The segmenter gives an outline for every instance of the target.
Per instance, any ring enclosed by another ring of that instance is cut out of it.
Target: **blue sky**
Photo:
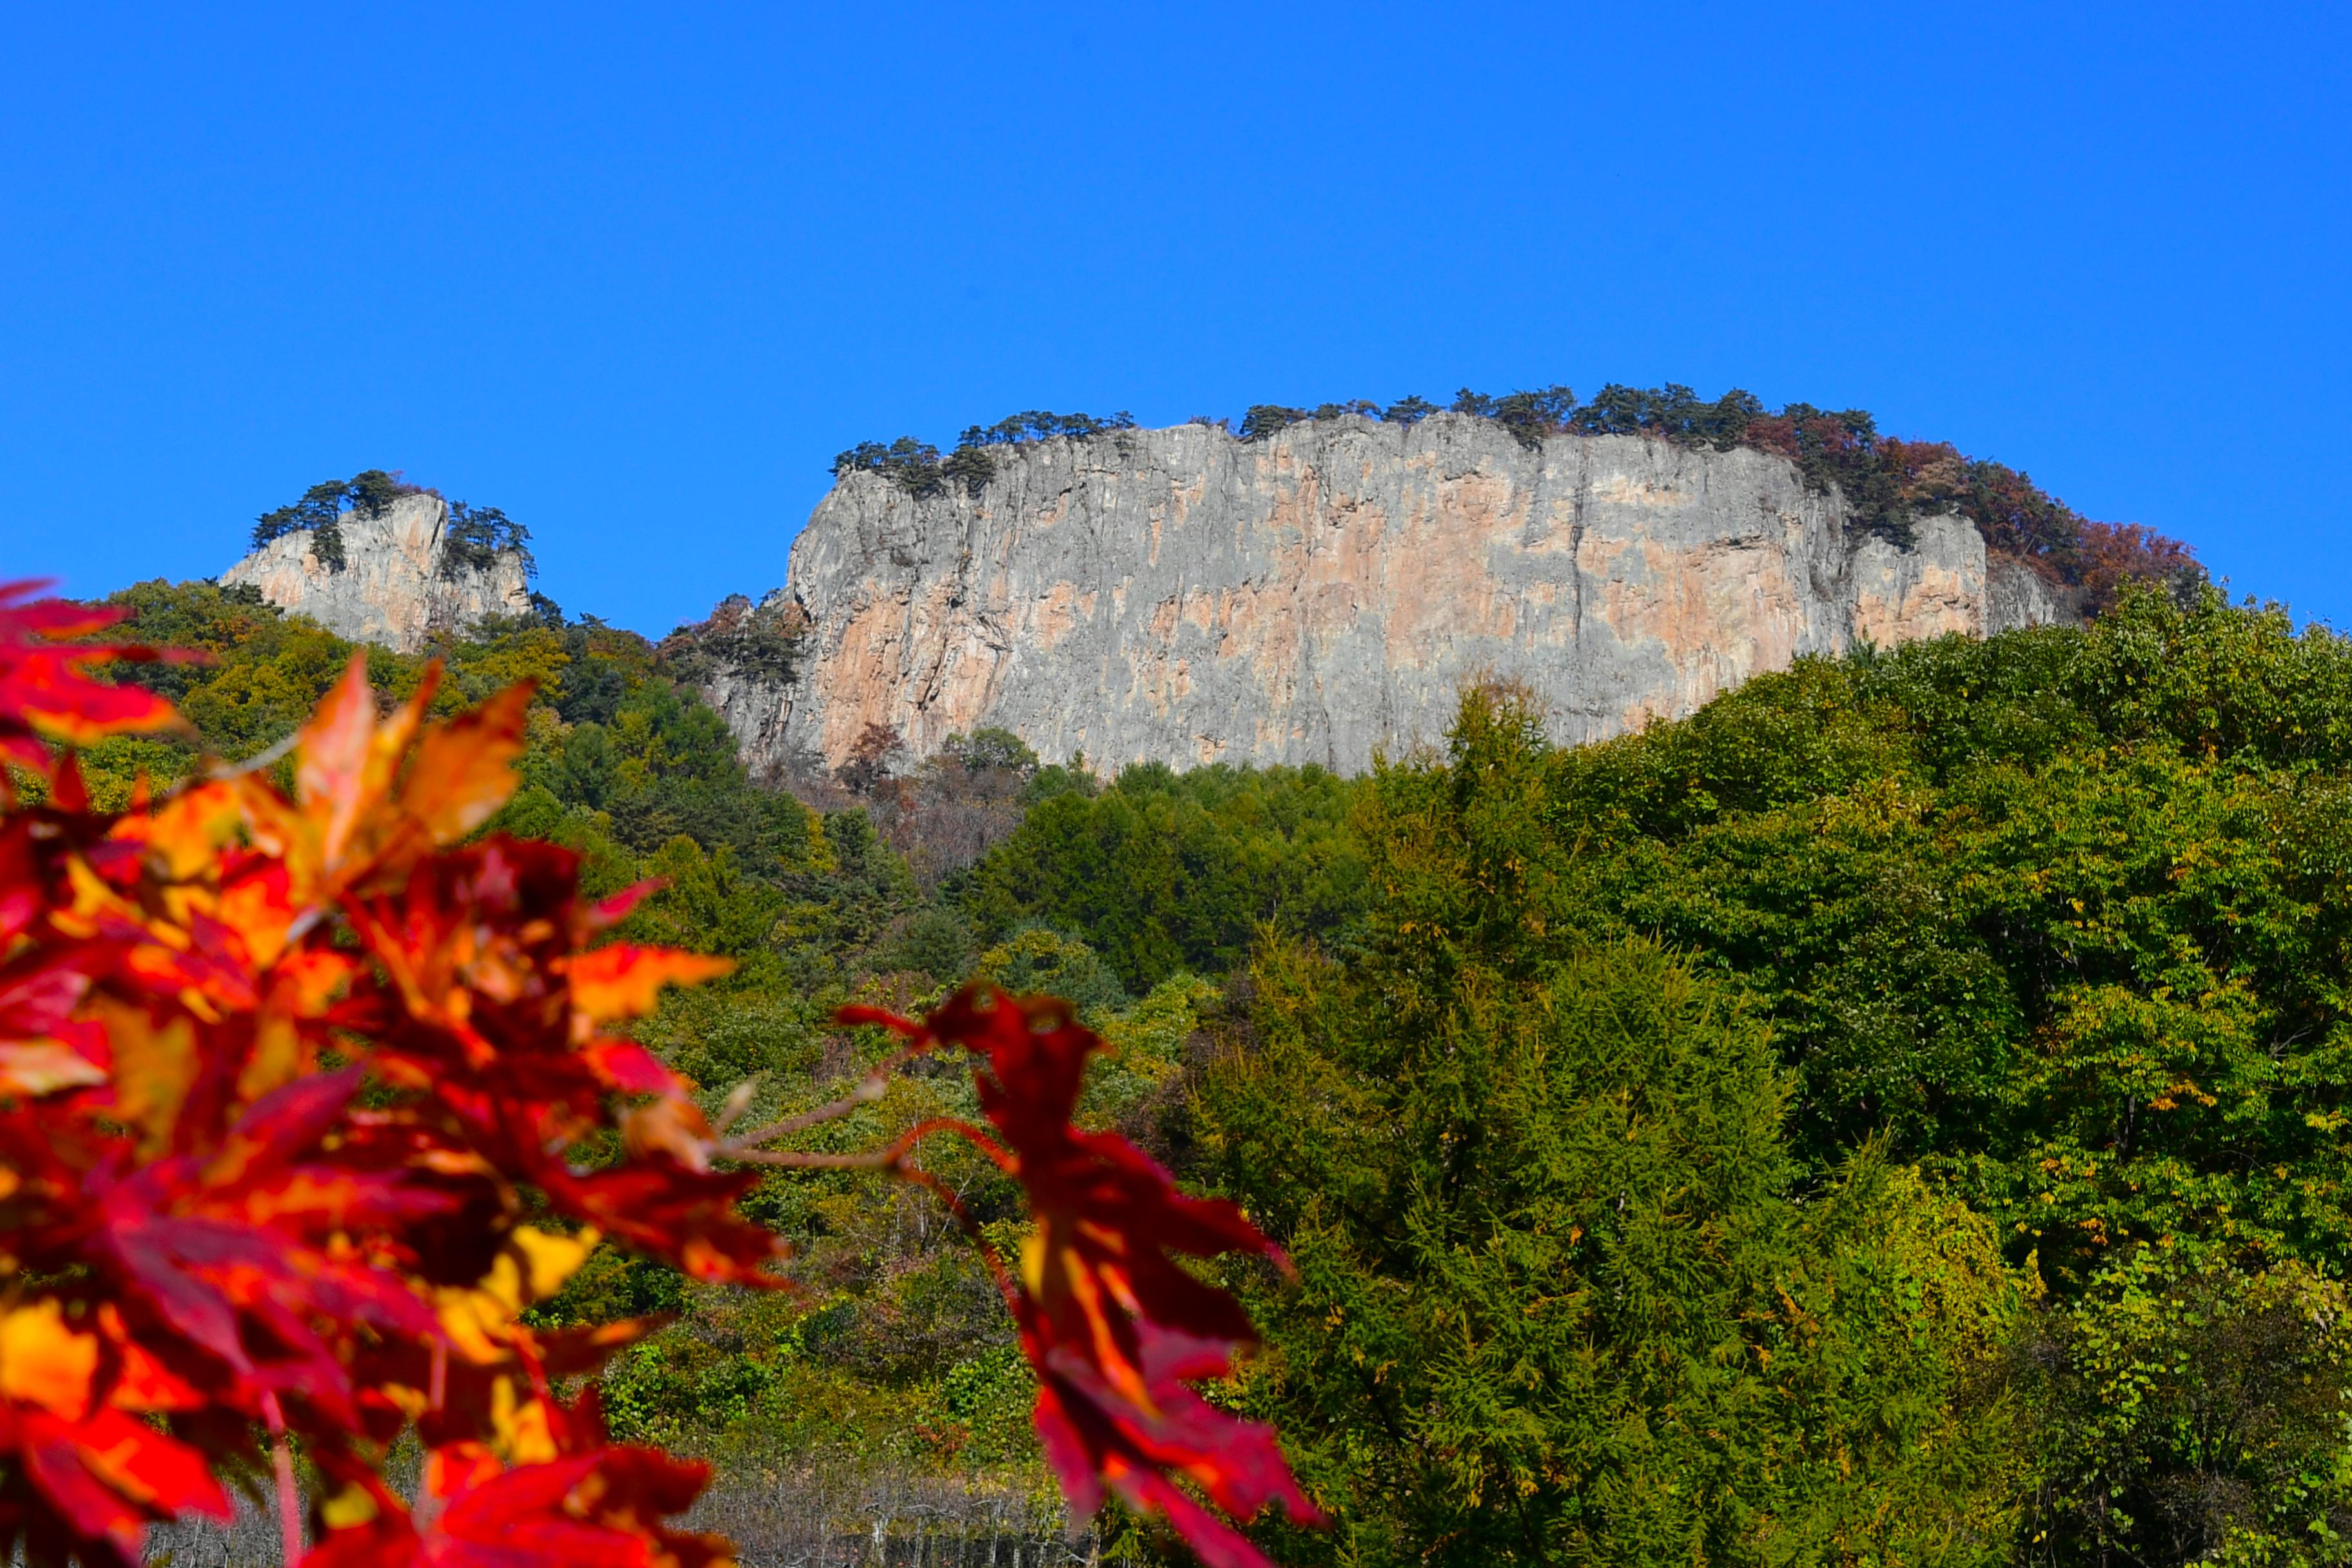
[[[2086,512],[2177,533],[2236,587],[2352,627],[2352,31],[2343,6],[1724,5],[1648,6],[15,6],[0,23],[0,575],[61,574],[73,593],[220,570],[255,517],[316,480],[382,465],[530,525],[548,591],[567,606],[657,635],[729,592],[772,587],[839,448],[908,432],[938,441],[1019,408],[1132,412],[1149,425],[1273,403],[1670,380],[1875,410],[1884,428],[2011,462]]]

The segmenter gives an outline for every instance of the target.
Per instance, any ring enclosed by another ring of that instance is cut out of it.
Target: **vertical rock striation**
[[[529,560],[520,550],[499,550],[484,568],[452,560],[447,550],[447,506],[436,496],[420,492],[400,496],[376,515],[347,511],[340,521],[346,563],[336,568],[316,558],[310,531],[289,532],[259,547],[220,576],[223,586],[254,584],[268,601],[289,612],[309,616],[341,637],[416,652],[435,632],[459,630],[488,615],[530,611]]]
[[[951,485],[918,497],[870,473],[849,476],[821,503],[792,550],[788,583],[760,607],[807,628],[788,678],[719,665],[706,685],[754,763],[774,771],[838,766],[877,725],[916,756],[983,725],[1012,730],[1048,761],[1316,763],[1348,772],[1443,734],[1464,683],[1486,675],[1524,681],[1548,707],[1558,739],[1595,740],[1693,710],[1721,690],[1805,655],[2058,620],[2066,609],[2032,567],[1989,553],[1976,528],[1956,514],[1920,519],[1908,546],[1848,528],[1842,498],[1809,490],[1791,463],[1746,448],[1720,452],[1628,437],[1554,437],[1531,448],[1489,420],[1442,414],[1406,427],[1353,416],[1306,424],[1249,444],[1207,425],[1046,440],[1008,448],[977,493]]]

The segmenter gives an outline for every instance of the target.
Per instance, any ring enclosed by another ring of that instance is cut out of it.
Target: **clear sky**
[[[317,480],[378,466],[510,514],[534,530],[546,590],[567,606],[657,635],[730,593],[772,587],[840,448],[908,433],[939,442],[1020,408],[1132,412],[1147,425],[1281,403],[1667,380],[1876,411],[1883,428],[2012,462],[2086,513],[2174,532],[2236,587],[2352,627],[2351,28],[2346,5],[1500,5],[1177,6],[109,5],[84,1],[0,16],[0,575],[59,574],[76,594],[226,567],[256,516]]]

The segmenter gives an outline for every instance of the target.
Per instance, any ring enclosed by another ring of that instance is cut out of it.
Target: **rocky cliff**
[[[345,562],[338,567],[318,558],[310,531],[287,532],[247,555],[218,578],[222,585],[255,584],[274,605],[310,616],[342,637],[415,652],[436,631],[462,629],[486,615],[530,611],[529,563],[521,550],[490,552],[487,564],[476,565],[452,555],[447,536],[448,509],[439,497],[421,492],[403,495],[374,515],[353,510],[339,519]]]
[[[876,474],[842,479],[794,542],[788,579],[754,614],[796,632],[792,672],[716,660],[705,684],[755,765],[771,772],[836,765],[884,732],[915,758],[980,725],[1010,729],[1050,762],[1307,762],[1359,772],[1377,753],[1441,738],[1464,683],[1491,674],[1534,688],[1561,741],[1588,741],[1693,710],[1726,688],[1806,654],[2056,621],[2068,608],[2032,566],[1995,555],[1961,516],[1921,517],[1907,545],[1851,528],[1840,496],[1812,491],[1783,458],[1606,435],[1524,444],[1492,421],[1443,413],[1413,426],[1331,417],[1248,443],[1206,425],[1027,443],[1003,451],[988,483],[912,494]]]
[[[1532,687],[1564,742],[1601,738],[1694,709],[1722,689],[1806,654],[2053,621],[2067,611],[2032,567],[1994,554],[1958,515],[1920,518],[1907,545],[1851,527],[1840,496],[1810,489],[1790,461],[1747,448],[1721,452],[1633,437],[1552,437],[1528,447],[1492,421],[1444,413],[1407,426],[1353,416],[1313,421],[1249,443],[1205,424],[1031,442],[1007,448],[977,490],[954,483],[918,495],[875,474],[850,474],[821,503],[791,550],[788,580],[755,614],[796,634],[791,672],[715,660],[706,686],[756,765],[773,772],[836,765],[885,734],[917,757],[983,725],[1011,729],[1049,761],[1319,763],[1347,772],[1442,734],[1465,681],[1494,675]]]

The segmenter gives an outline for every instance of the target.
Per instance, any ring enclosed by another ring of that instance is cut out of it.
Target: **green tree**
[[[1779,1130],[1787,1089],[1759,1018],[1684,962],[1636,940],[1525,963],[1486,919],[1498,911],[1465,873],[1485,849],[1474,830],[1379,850],[1374,877],[1428,877],[1456,888],[1456,918],[1442,931],[1377,908],[1378,955],[1347,970],[1288,948],[1261,957],[1247,1026],[1209,1072],[1198,1100],[1209,1167],[1291,1251],[1299,1283],[1267,1283],[1254,1304],[1271,1347],[1242,1394],[1298,1445],[1301,1472],[1339,1521],[1331,1535],[1286,1540],[1295,1560],[1361,1563],[1775,1562],[1839,1555],[1990,1563],[2007,1548],[2009,1479],[1997,1404],[1959,1397],[1999,1347],[2015,1295],[1986,1226],[1873,1157],[1803,1210]]]
[[[1216,766],[1178,774],[1163,765],[1128,768],[1109,790],[1090,794],[1055,769],[1041,769],[1032,780],[1032,805],[1017,830],[990,851],[957,885],[978,929],[992,942],[1032,923],[1080,932],[1131,990],[1144,992],[1180,971],[1223,973],[1243,963],[1261,926],[1334,937],[1360,903],[1360,867],[1345,826],[1355,787],[1319,768],[1250,770]]]
[[[1838,1555],[1949,1562],[1996,1560],[2006,1548],[2012,1483],[1997,1400],[1963,1396],[2000,1352],[2017,1296],[1988,1226],[1873,1149],[1855,1155],[1811,1199],[1781,1136],[1789,1089],[1765,1020],[1737,991],[1643,938],[1592,941],[1552,929],[1561,858],[1545,798],[1555,758],[1529,706],[1505,691],[1467,698],[1444,760],[1381,770],[1360,816],[1373,894],[1361,949],[1346,965],[1279,943],[1260,954],[1249,1008],[1198,1096],[1208,1168],[1290,1249],[1301,1279],[1257,1302],[1273,1349],[1246,1394],[1305,1447],[1301,1469],[1341,1519],[1334,1536],[1289,1543],[1300,1556],[1343,1562],[1773,1562]]]
[[[1252,441],[1264,439],[1292,425],[1311,420],[1315,416],[1307,409],[1271,405],[1257,405],[1247,407],[1236,431],[1239,439]]]
[[[1580,752],[1552,752],[1522,808],[1532,825],[1522,847],[1546,930],[1569,935],[1655,934],[1739,982],[1765,1004],[1799,1085],[1794,1126],[1800,1156],[1822,1169],[1874,1132],[1947,1173],[2000,1222],[2015,1258],[2034,1250],[2052,1286],[2071,1292],[2127,1243],[2189,1235],[2341,1268],[2352,1262],[2343,1195],[2352,1176],[2338,1134],[2352,1090],[2352,1043],[2340,977],[2352,969],[2352,647],[2332,634],[2204,595],[2187,605],[2143,590],[2086,631],[2052,629],[1979,642],[1955,638],[1760,679],[1680,723]]]
[[[2352,1308],[2342,1283],[2289,1261],[2250,1275],[2208,1249],[2171,1250],[2141,1247],[2111,1262],[2071,1310],[2047,1312],[2024,1363],[2041,1465],[2031,1557],[2049,1562],[2340,1563],[2352,1559],[2352,1454],[2345,1440],[2352,1417]]]

